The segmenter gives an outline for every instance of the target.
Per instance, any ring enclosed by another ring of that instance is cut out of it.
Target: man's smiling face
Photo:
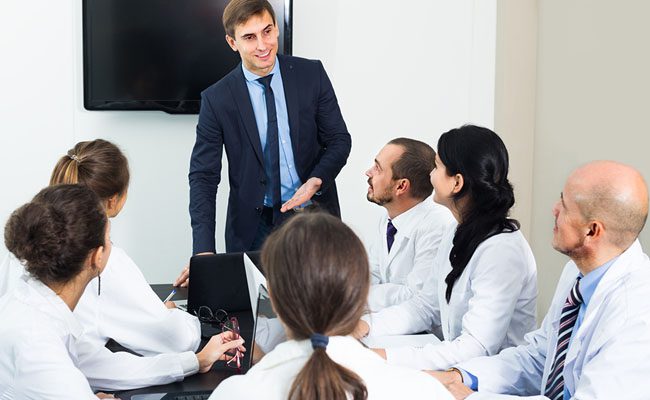
[[[252,16],[245,22],[235,27],[235,37],[226,36],[226,39],[231,48],[239,53],[245,68],[257,75],[262,76],[266,76],[273,69],[277,55],[279,31],[271,15],[266,10],[261,14]]]

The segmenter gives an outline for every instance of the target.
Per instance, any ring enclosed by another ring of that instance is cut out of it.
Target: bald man
[[[554,208],[553,248],[572,259],[565,267],[557,287],[550,309],[540,328],[526,335],[527,344],[505,350],[493,357],[481,357],[462,363],[451,372],[430,372],[447,386],[457,399],[501,399],[535,395],[539,399],[650,399],[650,388],[645,387],[650,370],[650,263],[637,238],[645,223],[648,211],[648,191],[642,176],[634,168],[611,161],[599,161],[588,164],[571,173]]]

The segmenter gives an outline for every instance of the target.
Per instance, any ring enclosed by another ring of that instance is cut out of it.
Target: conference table
[[[187,377],[182,381],[166,384],[125,391],[120,391],[113,393],[122,400],[129,400],[133,395],[138,394],[193,391],[203,391],[212,390],[225,379],[237,373],[235,369],[227,367],[223,361],[218,361],[208,373],[199,373]],[[174,287],[170,284],[152,284],[151,287],[161,300],[166,298]],[[242,318],[242,316],[238,316],[241,322],[242,335],[245,339],[249,330],[252,334],[252,314],[248,312],[249,318]],[[188,288],[177,288],[177,293],[172,297],[172,301],[187,300]],[[200,347],[203,347],[207,342],[206,335],[207,331],[214,334],[214,330],[208,325],[202,323],[202,328],[203,336]],[[110,349],[114,351],[128,351],[114,342],[112,342],[106,345]],[[251,322],[244,322],[249,319]]]
[[[183,381],[175,382],[170,384],[154,386],[131,390],[115,392],[116,396],[123,400],[130,400],[132,395],[139,394],[174,392],[201,391],[213,390],[225,379],[237,373],[235,369],[227,367],[223,361],[218,361],[208,373],[200,373],[187,377]],[[392,347],[409,346],[422,347],[427,344],[441,342],[434,334],[420,334],[418,335],[403,335],[379,337],[371,337],[361,340],[369,347]],[[246,315],[236,315],[240,321],[241,335],[248,341],[252,340],[253,322],[252,312],[248,311]],[[170,284],[152,284],[151,286],[161,300],[166,298],[174,287]],[[209,336],[215,333],[214,328],[202,323],[202,339],[200,347],[204,346]],[[171,300],[176,301],[186,300],[188,295],[188,288],[178,288]],[[128,351],[114,342],[108,342],[107,347],[114,351]],[[250,355],[246,354],[243,363],[247,363]]]

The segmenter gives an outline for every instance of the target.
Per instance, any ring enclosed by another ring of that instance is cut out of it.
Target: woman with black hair
[[[536,328],[536,265],[531,249],[519,229],[519,222],[507,217],[515,201],[512,187],[508,180],[508,154],[504,144],[497,134],[488,129],[469,124],[445,133],[439,138],[436,165],[430,176],[434,189],[434,201],[448,207],[458,222],[443,238],[430,276],[420,294],[407,302],[364,317],[358,328],[358,334],[385,335],[414,333],[429,330],[441,333],[443,341],[439,344],[431,344],[419,349],[412,348],[378,349],[377,351],[392,363],[406,365],[422,369],[445,369],[469,358],[498,353],[501,349],[521,344],[525,334]]]

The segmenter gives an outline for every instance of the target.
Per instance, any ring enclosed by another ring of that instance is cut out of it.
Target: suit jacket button
[[[262,185],[266,185],[266,180],[265,179],[261,179],[260,182]]]
[[[262,208],[261,207],[257,207],[254,209],[258,212],[261,212]]]

